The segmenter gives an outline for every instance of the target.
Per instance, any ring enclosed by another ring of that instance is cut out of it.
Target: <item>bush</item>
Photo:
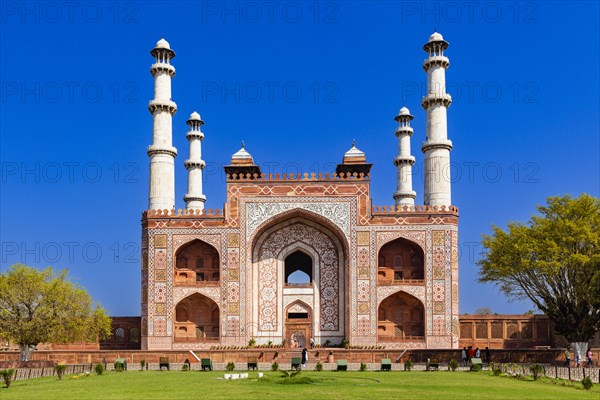
[[[449,369],[452,371],[456,371],[459,366],[459,364],[457,360],[453,359],[449,362]]]
[[[190,369],[190,364],[186,363],[183,363],[182,367],[182,371],[189,371]]]
[[[99,363],[95,365],[94,370],[95,371],[97,375],[102,375],[104,371],[104,366],[100,363]]]
[[[406,371],[410,371],[412,368],[414,364],[413,363],[409,358],[408,360],[404,362],[404,368]]]
[[[492,372],[494,376],[500,376],[502,372],[502,370],[499,366],[495,365],[492,365]]]
[[[366,371],[367,367],[368,366],[364,363],[361,363],[360,366],[360,371]]]
[[[14,373],[14,369],[8,369],[4,370],[0,370],[0,375],[2,378],[7,389],[8,388],[9,388],[13,378]]]
[[[585,390],[589,390],[592,388],[593,384],[593,383],[590,377],[588,376],[581,381],[581,382]]]
[[[316,365],[315,369],[317,370],[315,371],[322,371],[323,367],[322,363],[318,362]]]
[[[534,364],[530,365],[530,370],[533,376],[534,381],[537,381],[542,374],[544,370],[543,366],[538,364]]]
[[[114,365],[114,370],[117,372],[123,372],[125,370],[125,366],[123,362],[115,362]]]
[[[254,339],[250,339],[248,343],[248,347],[252,348],[255,347],[256,343],[256,340]]]
[[[146,363],[145,359],[142,359],[140,362],[140,370],[143,371],[146,365]]]
[[[473,372],[478,372],[482,370],[482,364],[473,364],[472,366],[471,364],[470,371]]]
[[[235,364],[232,362],[228,362],[228,363],[226,367],[227,371],[233,371],[235,367]]]
[[[273,362],[271,368],[272,371],[277,371],[279,368],[279,366],[277,362]]]
[[[58,364],[60,365],[56,365],[54,369],[55,369],[58,379],[61,380],[67,367],[64,365]]]

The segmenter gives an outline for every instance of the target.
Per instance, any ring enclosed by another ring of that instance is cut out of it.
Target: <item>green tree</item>
[[[516,299],[529,299],[554,322],[556,331],[572,342],[587,342],[600,328],[600,199],[583,193],[578,199],[568,195],[547,198],[547,205],[536,207],[540,214],[532,217],[528,225],[516,222],[509,223],[506,232],[493,225],[493,235],[483,235],[484,256],[478,262],[480,269],[479,281],[496,283],[507,296]]]
[[[492,315],[493,313],[490,307],[483,307],[475,310],[474,314],[479,315]]]
[[[40,270],[21,264],[16,264],[11,266],[7,272],[0,275],[0,337],[19,344],[22,361],[27,361],[33,348],[40,343],[66,343],[85,340],[92,341],[109,337],[111,330],[111,320],[99,304],[94,305],[90,296],[85,290],[67,280],[67,271],[54,272],[51,267]]]

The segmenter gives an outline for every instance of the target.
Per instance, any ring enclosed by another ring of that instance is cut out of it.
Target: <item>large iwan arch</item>
[[[302,299],[312,311],[310,322],[310,336],[318,343],[327,341],[338,342],[345,337],[346,330],[345,311],[345,301],[347,294],[345,269],[347,264],[343,243],[344,239],[322,224],[308,218],[296,216],[273,224],[261,230],[253,242],[252,257],[253,272],[251,278],[253,308],[251,317],[256,327],[253,336],[259,341],[264,338],[284,339],[286,322],[285,305],[297,299]],[[300,270],[306,272],[310,279],[310,284],[298,286],[286,282],[286,259],[290,264],[290,257],[300,260]]]

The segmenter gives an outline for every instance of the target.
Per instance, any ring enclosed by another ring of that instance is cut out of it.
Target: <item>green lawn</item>
[[[299,399],[305,400],[324,399],[344,400],[349,399],[433,399],[437,400],[460,399],[563,399],[600,398],[600,385],[596,384],[591,391],[584,391],[578,382],[573,388],[547,382],[520,381],[513,378],[492,376],[487,372],[473,373],[465,372],[303,372],[294,378],[285,379],[286,383],[299,382],[295,384],[283,384],[278,372],[265,372],[265,378],[256,380],[257,372],[250,372],[250,379],[231,381],[221,380],[224,372],[132,371],[123,373],[107,372],[100,376],[94,374],[76,379],[66,376],[60,381],[53,377],[14,382],[9,389],[0,389],[1,400],[24,399],[62,400],[75,399],[79,400],[132,399]]]

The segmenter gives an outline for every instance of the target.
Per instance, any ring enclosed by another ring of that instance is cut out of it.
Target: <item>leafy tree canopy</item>
[[[587,342],[600,328],[600,199],[583,193],[578,199],[568,195],[547,198],[547,205],[536,207],[540,215],[533,216],[527,225],[518,222],[508,223],[507,232],[494,225],[492,235],[483,235],[484,255],[478,262],[480,269],[479,282],[494,282],[509,297],[515,299],[529,299],[555,323],[555,330],[571,342]]]
[[[17,343],[20,347],[22,361],[28,360],[31,351],[38,343],[65,343],[79,341],[94,341],[110,336],[111,321],[101,306],[93,304],[91,297],[85,290],[68,281],[66,271],[54,272],[51,267],[40,270],[21,264],[16,264],[11,266],[7,272],[0,275],[0,337]]]

